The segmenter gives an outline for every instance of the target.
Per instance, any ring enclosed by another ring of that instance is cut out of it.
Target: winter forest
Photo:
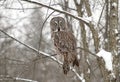
[[[120,82],[120,19],[119,21],[120,15],[120,0],[0,0],[0,82]],[[76,40],[77,46],[76,51],[77,49],[77,55],[79,62],[79,67],[70,66],[70,70],[67,75],[64,74],[62,68],[63,61],[63,57],[56,52],[53,41],[51,38],[50,21],[53,17],[59,17],[57,16],[63,17],[65,20],[69,29],[74,35]]]

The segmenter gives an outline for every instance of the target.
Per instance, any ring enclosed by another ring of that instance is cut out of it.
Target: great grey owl
[[[52,18],[50,22],[51,32],[51,36],[53,40],[55,48],[56,48],[56,52],[58,52],[55,54],[59,54],[63,56],[64,58],[63,67],[62,65],[64,74],[67,74],[70,69],[70,64],[72,63],[73,66],[79,66],[79,63],[77,57],[76,45],[76,41],[74,35],[73,36],[72,32],[68,31],[68,28],[66,23],[64,19],[65,18],[59,17],[56,17]]]

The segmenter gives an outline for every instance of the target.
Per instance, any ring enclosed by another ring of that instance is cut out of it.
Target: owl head
[[[60,17],[55,17],[51,19],[50,24],[51,30],[52,32],[65,31],[67,30],[66,25],[64,18]]]

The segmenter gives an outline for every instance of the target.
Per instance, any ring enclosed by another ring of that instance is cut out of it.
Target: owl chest
[[[68,40],[66,36],[64,34],[56,33],[54,37],[54,40],[55,46],[59,46],[66,47],[64,46],[68,47],[68,43],[67,40]]]
[[[54,34],[54,44],[56,48],[60,51],[64,52],[68,52],[74,49],[74,44],[72,40],[66,32],[62,32]]]

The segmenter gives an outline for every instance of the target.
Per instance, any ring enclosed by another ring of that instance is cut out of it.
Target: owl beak
[[[60,21],[58,21],[58,31],[62,30],[60,28]]]
[[[58,27],[58,31],[60,31],[60,27]]]

